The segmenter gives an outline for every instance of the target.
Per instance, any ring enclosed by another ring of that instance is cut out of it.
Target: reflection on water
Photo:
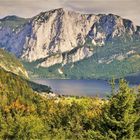
[[[53,92],[65,95],[70,95],[87,96],[96,96],[96,95],[100,97],[104,97],[109,94],[111,90],[110,86],[107,81],[101,80],[58,80],[42,79],[34,79],[33,81],[37,83],[50,86],[52,88]]]

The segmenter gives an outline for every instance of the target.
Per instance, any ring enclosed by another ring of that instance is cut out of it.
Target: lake
[[[46,85],[51,87],[53,92],[56,93],[63,95],[68,95],[85,96],[95,96],[104,97],[109,94],[111,90],[110,86],[107,81],[101,80],[65,80],[67,79],[61,80],[63,79],[59,80],[45,79],[34,79],[33,81],[40,84]]]
[[[95,80],[97,79],[89,80],[78,80],[60,79],[61,80],[54,79],[56,80],[48,79],[42,79],[37,78],[39,79],[33,79],[34,82],[41,84],[46,85],[51,87],[53,92],[56,93],[63,95],[68,95],[85,96],[94,96],[105,97],[110,94],[111,90],[111,88],[108,82],[109,81],[101,80]],[[131,75],[133,76],[126,77],[127,81],[128,81],[130,86],[133,87],[140,84],[140,76],[138,75]],[[116,84],[116,87],[118,87],[118,84]]]

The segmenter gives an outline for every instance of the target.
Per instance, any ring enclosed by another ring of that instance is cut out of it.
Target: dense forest
[[[140,139],[140,92],[138,93],[133,89],[129,87],[125,80],[120,80],[118,92],[114,92],[113,83],[112,81],[112,91],[111,96],[105,99],[101,99],[97,97],[90,98],[88,97],[61,97],[49,98],[42,96],[36,92],[32,90],[27,81],[0,68],[0,139],[8,140],[33,139],[56,140],[67,140],[65,139],[74,140],[132,140],[136,140]]]

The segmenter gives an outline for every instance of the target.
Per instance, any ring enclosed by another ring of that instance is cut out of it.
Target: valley
[[[88,14],[67,10],[63,8],[49,10],[51,11],[42,12],[37,15],[30,18],[23,18],[16,16],[8,16],[0,19],[0,139],[3,140],[89,140],[140,140],[140,49],[140,26],[136,26],[132,21],[113,14]]]

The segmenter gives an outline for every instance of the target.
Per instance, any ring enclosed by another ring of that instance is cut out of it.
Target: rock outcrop
[[[60,63],[63,65],[70,62],[75,62],[91,56],[94,54],[94,47],[98,47],[103,46],[110,41],[112,43],[119,40],[127,42],[127,40],[131,41],[136,40],[140,38],[140,27],[134,25],[132,21],[128,20],[112,14],[107,15],[101,14],[97,15],[91,14],[82,14],[71,11],[65,10],[61,8],[45,12],[43,12],[36,16],[30,19],[24,19],[17,17],[7,17],[0,20],[0,47],[5,49],[15,54],[16,56],[21,58],[30,62],[35,61],[40,59],[44,60],[38,65],[44,67],[48,67]]]

